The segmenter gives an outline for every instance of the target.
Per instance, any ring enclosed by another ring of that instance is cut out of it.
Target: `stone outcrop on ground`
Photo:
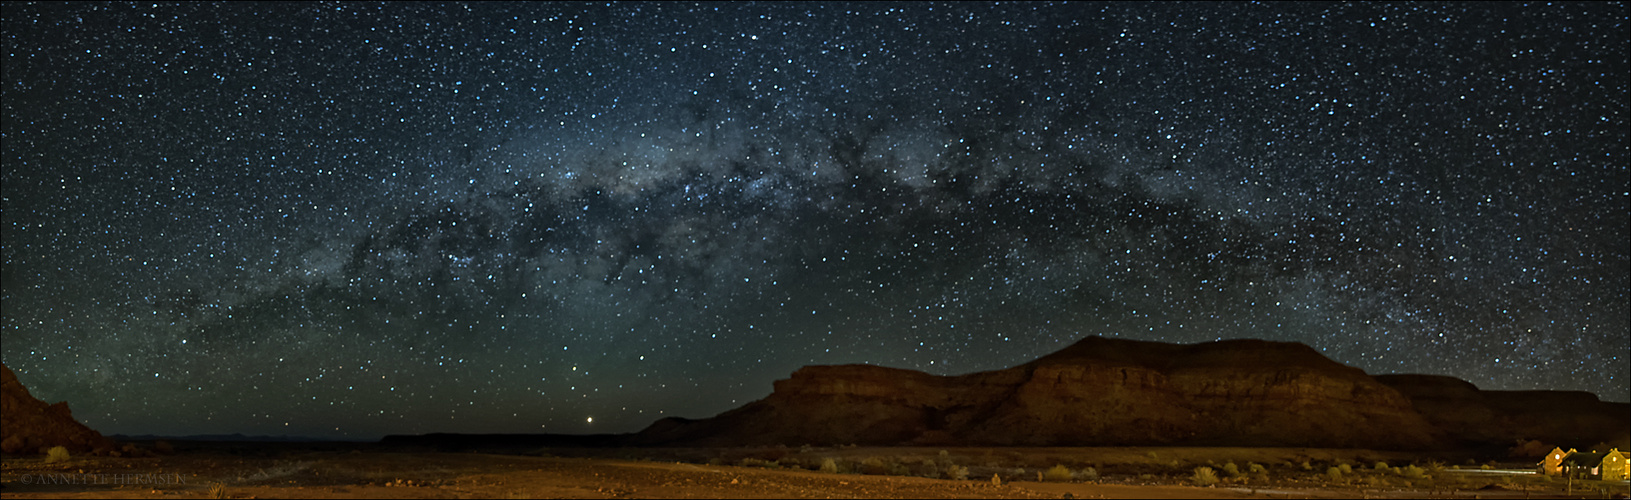
[[[1236,340],[1184,345],[1090,337],[1058,352],[1013,368],[955,376],[936,376],[914,371],[863,365],[805,367],[777,383],[771,396],[706,420],[664,419],[631,438],[632,444],[705,446],[833,444],[1002,445],[1047,446],[1138,445],[1294,446],[1393,449],[1437,448],[1445,444],[1444,435],[1415,410],[1410,399],[1355,368],[1331,361],[1305,345],[1257,340]]]
[[[115,449],[114,442],[75,420],[72,416],[66,402],[48,404],[32,396],[8,366],[0,365],[0,451],[9,454],[30,454],[43,453],[51,447],[60,446],[75,454],[96,451],[106,452]]]
[[[1418,411],[1454,442],[1464,446],[1513,446],[1517,440],[1533,440],[1569,448],[1590,449],[1601,442],[1620,447],[1631,441],[1631,404],[1600,401],[1595,394],[1576,391],[1482,391],[1469,382],[1451,377],[1434,375],[1381,375],[1374,378],[1410,398]]]

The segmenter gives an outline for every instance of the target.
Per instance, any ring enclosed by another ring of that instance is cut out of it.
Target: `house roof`
[[[1607,454],[1606,452],[1587,453],[1585,452],[1576,452],[1565,456],[1561,462],[1562,465],[1571,465],[1589,467],[1594,467],[1600,465]]]

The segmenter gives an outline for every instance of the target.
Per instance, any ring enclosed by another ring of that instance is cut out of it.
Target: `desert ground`
[[[1528,462],[1443,464],[1454,457],[1388,452],[1294,448],[1000,448],[814,447],[792,448],[567,448],[455,451],[385,447],[368,443],[147,443],[141,448],[164,451],[139,458],[75,457],[52,462],[41,456],[5,457],[0,475],[4,498],[224,497],[229,498],[1605,498],[1628,494],[1626,482],[1573,481],[1500,471],[1525,466]],[[1218,480],[1203,488],[1194,472],[1197,467],[1212,467]]]

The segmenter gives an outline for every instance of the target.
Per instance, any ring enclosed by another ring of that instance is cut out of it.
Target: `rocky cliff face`
[[[1410,399],[1354,368],[1335,363],[1304,345],[1251,340],[1179,345],[1090,337],[1061,351],[1015,368],[947,377],[906,370],[861,365],[805,367],[777,383],[771,396],[707,420],[665,419],[632,437],[632,443],[704,445],[809,444],[1026,445],[1039,446],[1166,444],[1402,448],[1430,448],[1442,444],[1435,429],[1413,407]]]
[[[0,364],[0,451],[9,454],[27,454],[42,453],[50,447],[61,446],[76,454],[97,450],[105,451],[115,449],[114,442],[73,419],[66,402],[48,404],[33,397],[8,367]]]
[[[1481,391],[1472,384],[1452,377],[1429,375],[1379,375],[1376,379],[1409,397],[1419,412],[1430,422],[1444,431],[1447,437],[1460,445],[1501,447],[1512,446],[1516,440],[1538,440],[1551,445],[1588,449],[1599,443],[1622,446],[1631,441],[1631,404],[1600,401],[1596,395],[1575,391]]]

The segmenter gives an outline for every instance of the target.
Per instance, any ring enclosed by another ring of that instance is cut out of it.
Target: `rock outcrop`
[[[1631,404],[1600,401],[1595,394],[1576,391],[1482,391],[1471,383],[1451,377],[1432,375],[1378,375],[1376,380],[1395,389],[1410,398],[1418,411],[1456,444],[1471,447],[1509,447],[1519,440],[1537,440],[1550,445],[1586,449],[1601,443],[1622,447],[1631,440]]]
[[[51,447],[62,446],[72,453],[114,450],[114,442],[75,420],[72,416],[66,402],[48,404],[33,397],[8,367],[0,364],[0,451],[9,454],[28,454],[43,453]]]
[[[665,419],[631,437],[631,444],[708,446],[829,444],[1004,445],[1051,446],[1188,444],[1199,445],[1345,447],[1385,449],[1437,448],[1444,444],[1440,433],[1415,410],[1409,398],[1358,370],[1329,360],[1306,345],[1255,340],[1235,340],[1185,345],[1090,337],[1058,352],[1014,368],[956,376],[936,376],[914,371],[863,365],[805,367],[777,383],[771,396],[706,420]]]

